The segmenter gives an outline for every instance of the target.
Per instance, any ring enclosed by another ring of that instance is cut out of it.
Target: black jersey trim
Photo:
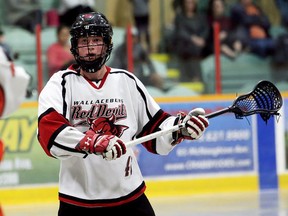
[[[138,85],[134,77],[135,76],[133,76],[126,71],[122,71],[121,70],[117,71],[112,71],[114,72],[110,71],[110,73],[111,75],[119,73],[122,74],[124,74],[134,81],[137,89],[141,96],[145,104],[145,107],[147,115],[149,119],[152,119],[152,117],[151,113],[150,113],[148,108],[146,95],[145,95],[143,91]]]
[[[65,99],[66,93],[66,88],[65,86],[66,82],[65,77],[72,74],[78,76],[80,76],[80,73],[75,73],[75,71],[69,71],[71,72],[67,72],[62,75],[62,83],[61,81],[62,88],[62,92],[63,108],[63,112],[62,112],[64,117],[67,119],[66,114],[67,116],[67,103]]]
[[[163,122],[166,119],[171,116],[170,114],[160,109],[148,123],[144,126],[142,130],[137,136],[137,138],[139,138],[147,135],[161,130],[159,127]],[[156,138],[149,141],[142,143],[150,152],[155,153],[157,154],[156,147]]]

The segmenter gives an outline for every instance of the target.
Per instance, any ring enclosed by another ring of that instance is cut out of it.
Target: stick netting
[[[238,112],[235,115],[239,117],[246,116],[256,113],[260,113],[260,114],[264,121],[267,121],[270,117],[272,115],[278,114],[278,112],[282,105],[282,98],[280,93],[278,89],[271,83],[267,81],[262,81],[255,87],[253,91],[245,95],[243,95],[236,99],[236,100],[233,107],[237,108]]]

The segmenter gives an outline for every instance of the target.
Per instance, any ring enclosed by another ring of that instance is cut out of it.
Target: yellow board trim
[[[226,192],[233,192],[256,191],[258,190],[258,180],[257,176],[242,176],[238,177],[230,177],[212,178],[186,179],[164,180],[145,180],[147,187],[146,193],[149,197],[170,196],[180,196],[185,195],[204,194]],[[58,200],[58,186],[40,186],[38,187],[30,187],[24,188],[24,187],[0,189],[0,198],[1,196],[0,204],[7,205],[25,204],[32,203],[41,203],[54,202]]]
[[[284,189],[282,190],[287,189],[288,189],[288,174],[285,174],[278,176],[279,185],[279,189],[281,190]]]
[[[167,181],[159,180],[152,180],[146,181],[147,187],[147,192],[148,196],[152,197],[159,196],[174,196],[185,195],[206,194],[228,192],[235,192],[254,191],[258,190],[258,176],[242,176],[240,177],[232,177],[208,178],[172,180],[165,180]]]
[[[14,188],[0,189],[0,205],[18,205],[16,204],[41,203],[54,202],[58,200],[58,187],[56,186],[44,186],[40,186],[38,187],[22,187]]]
[[[38,102],[36,101],[32,101],[28,102],[25,102],[21,104],[20,108],[34,108],[38,107]]]

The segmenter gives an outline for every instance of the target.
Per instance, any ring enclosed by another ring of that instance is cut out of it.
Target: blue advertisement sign
[[[210,174],[222,172],[240,172],[255,171],[254,156],[254,146],[253,141],[255,140],[253,131],[257,129],[252,124],[253,119],[250,117],[242,119],[236,119],[234,114],[229,113],[209,119],[210,125],[200,140],[194,141],[185,141],[176,146],[167,156],[155,155],[146,151],[142,145],[137,145],[138,156],[139,162],[143,175],[147,177],[176,175],[205,174]],[[205,109],[207,113],[222,109],[231,105],[231,101],[223,102],[206,102],[166,104],[161,104],[162,109],[174,115],[181,111],[188,113],[192,108],[201,107]]]

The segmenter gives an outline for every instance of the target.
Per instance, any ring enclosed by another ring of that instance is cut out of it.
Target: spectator
[[[203,12],[207,10],[209,0],[200,0],[202,1],[198,1],[197,9],[199,13],[199,11]],[[180,10],[181,12],[181,5],[182,0],[172,0],[171,5],[172,8],[175,13],[179,12]]]
[[[139,40],[139,33],[136,28],[132,28],[131,33],[132,33],[133,43],[133,61],[134,69],[133,73],[142,81],[145,86],[153,86],[161,90],[163,90],[163,80],[161,76],[156,71],[152,61],[151,60],[149,54],[142,45]],[[113,60],[112,58],[111,66],[114,67],[122,68],[126,70],[128,70],[127,48],[126,38],[126,34],[125,37],[123,44],[122,44],[115,49],[115,54]]]
[[[220,26],[220,31],[219,35],[220,41],[220,49],[223,54],[228,57],[232,59],[236,58],[238,54],[242,52],[243,46],[242,41],[238,38],[236,33],[233,30],[233,28],[231,20],[227,12],[226,4],[225,0],[209,0],[207,15],[210,28],[207,46],[206,55],[212,54],[214,51],[214,31],[213,26],[215,22],[218,22]]]
[[[173,0],[171,4],[171,6],[174,12],[177,13],[181,12],[181,4],[182,0]]]
[[[139,33],[138,36],[140,42],[142,43],[142,37],[146,38],[145,39],[146,46],[149,51],[151,51],[150,31],[149,30],[149,0],[129,0],[132,2],[133,8],[133,15],[136,27]]]
[[[59,11],[58,9],[59,16],[59,20],[60,24],[65,25],[69,27],[72,25],[78,15],[82,13],[91,12],[95,11],[95,0],[60,0],[59,5]]]
[[[69,27],[62,25],[61,25],[57,27],[57,41],[49,46],[47,50],[47,57],[48,69],[49,77],[50,77],[57,71],[61,69],[66,69],[64,65],[69,65],[74,61],[74,57],[70,51],[70,42],[69,44],[70,32],[69,34],[70,29]]]
[[[209,32],[208,23],[206,17],[202,14],[197,12],[197,0],[182,0],[181,5],[181,12],[177,12],[174,20],[175,32],[174,38],[175,42],[174,43],[176,48],[175,51],[179,62],[180,77],[180,81],[186,82],[193,81],[202,81],[202,72],[200,62],[203,57],[203,52],[205,45]]]
[[[238,32],[240,36],[244,41],[245,45],[247,45],[251,53],[253,53],[259,56],[264,58],[273,54],[275,47],[275,42],[271,36],[269,32],[271,24],[268,18],[264,13],[260,7],[253,3],[253,0],[239,0],[238,2],[232,5],[231,10],[231,18],[233,22],[233,26],[236,27]]]
[[[7,24],[14,25],[18,26],[32,33],[34,33],[36,24],[42,24],[42,12],[39,1],[37,0],[8,0],[10,1],[5,1],[4,7],[5,6],[6,6],[5,10],[7,13]]]

